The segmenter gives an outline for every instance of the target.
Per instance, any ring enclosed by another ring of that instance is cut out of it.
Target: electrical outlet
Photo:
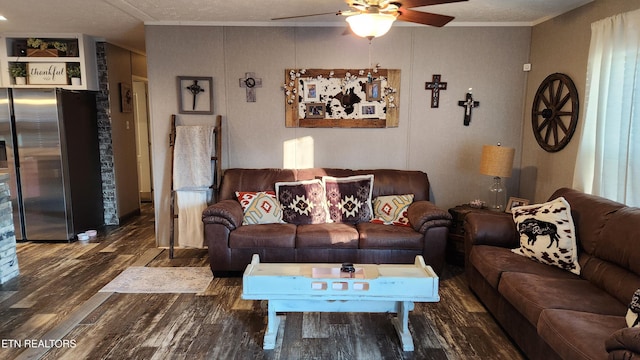
[[[523,71],[531,71],[531,64],[529,63],[527,63],[523,65]]]

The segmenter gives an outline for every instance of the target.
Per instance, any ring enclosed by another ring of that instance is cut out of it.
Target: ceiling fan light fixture
[[[346,18],[352,31],[357,35],[361,37],[368,38],[379,37],[387,33],[396,19],[396,16],[390,14],[376,13],[362,13],[364,14],[353,15]]]

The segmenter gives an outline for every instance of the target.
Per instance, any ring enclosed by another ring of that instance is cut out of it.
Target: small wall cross
[[[255,88],[259,88],[262,87],[262,78],[255,78],[255,73],[251,72],[246,72],[244,78],[239,79],[239,86],[246,89],[246,102],[256,102],[256,95]]]
[[[458,101],[458,105],[461,106],[465,107],[464,124],[465,126],[469,126],[471,119],[472,109],[479,106],[479,102],[473,100],[471,91],[472,89],[470,88],[468,93],[466,93],[466,100],[460,101]]]
[[[447,82],[441,82],[441,74],[433,74],[432,77],[432,82],[425,82],[425,90],[432,90],[431,97],[431,108],[439,108],[439,94],[440,90],[447,90]]]

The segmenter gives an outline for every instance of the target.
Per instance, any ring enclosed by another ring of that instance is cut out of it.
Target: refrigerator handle
[[[19,147],[17,131],[12,131],[13,151],[13,161],[15,169],[16,187],[17,192],[16,196],[18,204],[18,212],[20,212],[20,218],[25,220],[24,211],[24,204],[22,187]],[[13,92],[9,90],[8,94],[10,110],[9,108],[10,116],[10,129],[16,129],[16,121],[13,98]],[[20,222],[20,232],[22,235],[23,240],[27,240],[26,235],[26,226],[24,220]]]

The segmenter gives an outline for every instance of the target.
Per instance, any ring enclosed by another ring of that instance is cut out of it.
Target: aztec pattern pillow
[[[409,220],[407,214],[409,206],[413,203],[414,195],[412,194],[408,194],[404,195],[398,195],[382,196],[376,197],[373,201],[374,219],[371,220],[372,223],[378,223],[387,225],[406,226],[410,226]]]
[[[236,196],[242,207],[244,215],[243,218],[242,225],[279,223],[283,223],[282,216],[282,209],[276,198],[275,192],[271,191],[259,192],[244,192],[236,191]]]
[[[546,203],[523,206],[514,208],[512,212],[520,237],[520,247],[511,250],[515,253],[549,265],[553,265],[579,275],[581,270],[579,265],[574,223],[571,214],[570,204],[562,197],[561,197]]]
[[[635,291],[633,296],[626,315],[626,320],[628,327],[640,327],[640,289]]]
[[[356,224],[360,222],[367,222],[371,220],[373,212],[372,205],[373,175],[361,175],[341,178],[326,176],[321,177],[324,185],[327,199],[327,204],[330,217],[333,222]]]
[[[329,221],[328,211],[326,205],[326,199],[324,187],[320,179],[292,182],[278,182],[275,184],[276,192],[276,196],[282,207],[283,211],[283,218],[286,222],[299,225],[304,224],[316,224],[325,223]]]

